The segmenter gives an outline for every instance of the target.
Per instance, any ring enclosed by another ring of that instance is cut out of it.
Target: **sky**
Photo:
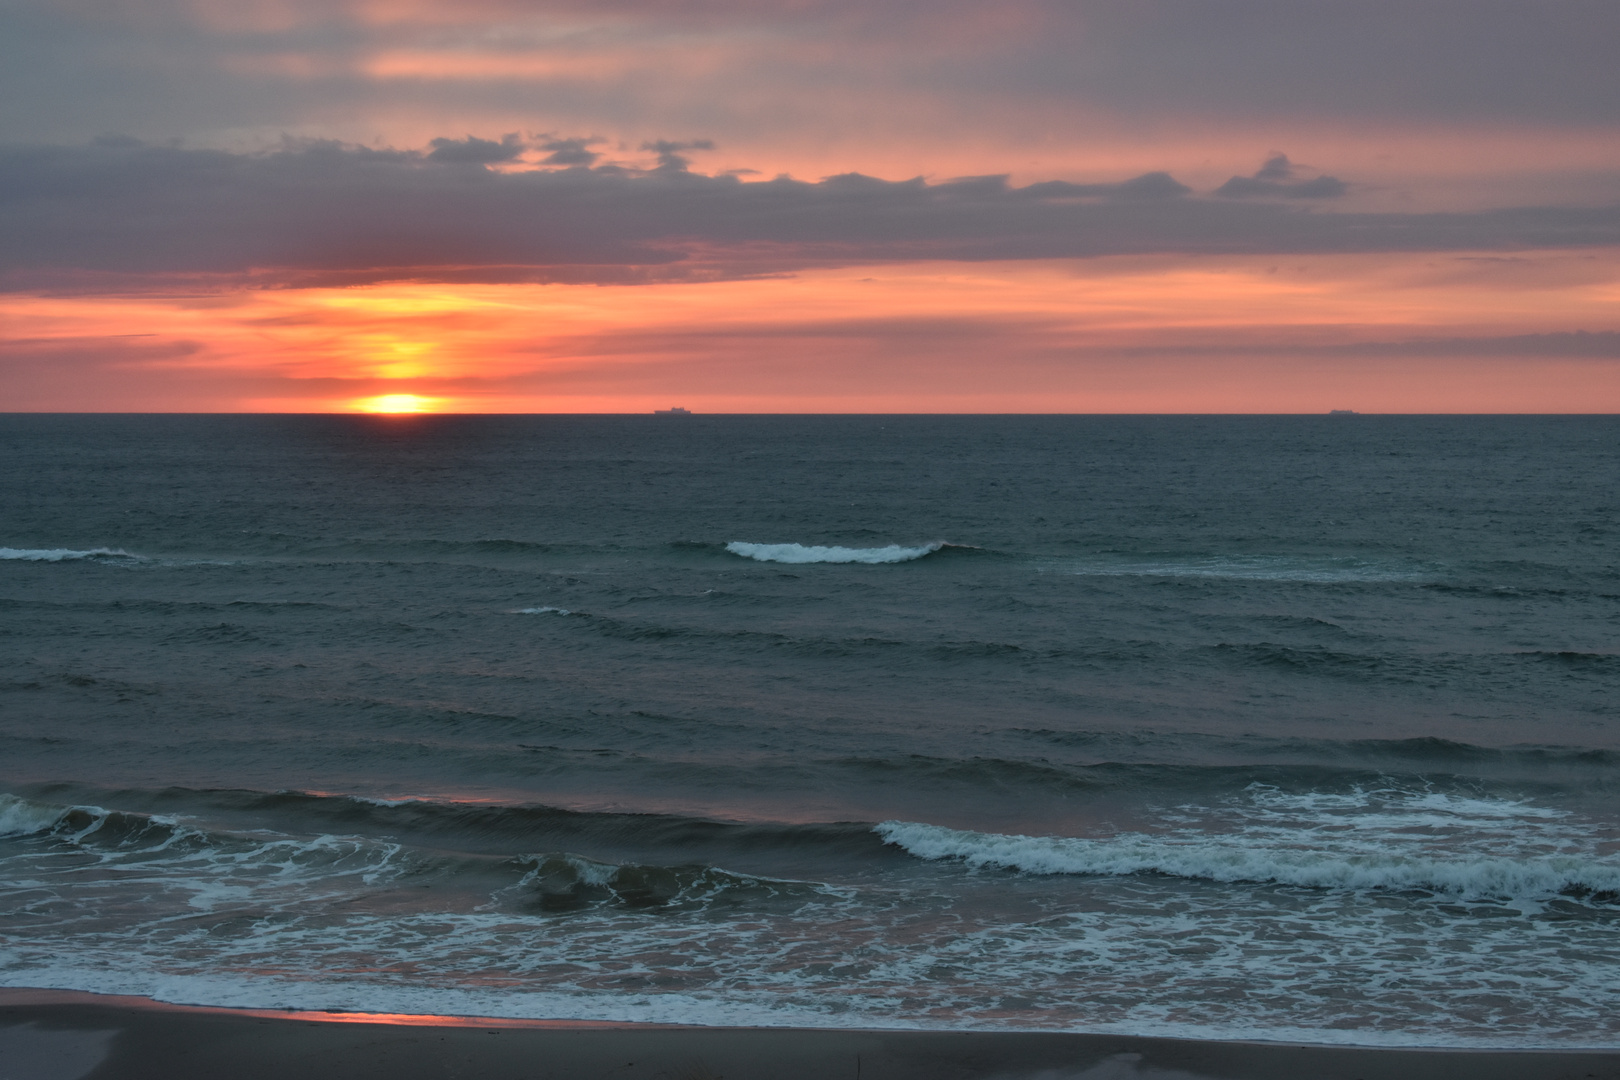
[[[246,411],[639,412],[679,405],[698,412],[1620,412],[1620,5],[1606,0],[535,0],[0,0],[0,411]]]

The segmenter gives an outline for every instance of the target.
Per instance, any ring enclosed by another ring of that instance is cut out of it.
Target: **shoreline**
[[[617,1080],[886,1080],[1303,1080],[1620,1080],[1620,1049],[1475,1049],[1356,1047],[1343,1045],[1199,1040],[1081,1033],[710,1027],[601,1021],[545,1020],[245,1009],[170,1004],[152,999],[44,989],[0,988],[0,1080],[198,1080],[227,1075],[245,1080],[297,1077],[379,1080],[450,1077],[502,1080],[612,1076]]]

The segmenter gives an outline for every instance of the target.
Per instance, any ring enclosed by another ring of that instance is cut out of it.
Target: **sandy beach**
[[[1498,1051],[1364,1048],[1182,1040],[1082,1034],[721,1028],[239,1010],[176,1006],[145,999],[44,990],[0,990],[0,1080],[200,1080],[217,1077],[276,1080],[292,1077],[394,1080],[455,1077],[482,1080],[607,1077],[617,1080],[951,1080],[994,1077],[1051,1080],[1493,1080],[1609,1080],[1620,1077],[1620,1051]]]

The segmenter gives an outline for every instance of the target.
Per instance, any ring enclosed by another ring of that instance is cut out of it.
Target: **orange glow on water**
[[[676,1025],[613,1021],[478,1017],[456,1015],[365,1012],[334,1009],[269,1008],[241,1008],[173,1003],[146,997],[66,990],[26,988],[0,988],[0,1005],[21,1006],[82,1005],[103,1006],[165,1013],[296,1021],[307,1023],[375,1024],[395,1026],[492,1029],[579,1030],[670,1029]]]

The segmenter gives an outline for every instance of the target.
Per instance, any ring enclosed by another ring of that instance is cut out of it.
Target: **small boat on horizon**
[[[692,415],[686,408],[675,406],[668,409],[658,409],[654,410],[654,415]]]

